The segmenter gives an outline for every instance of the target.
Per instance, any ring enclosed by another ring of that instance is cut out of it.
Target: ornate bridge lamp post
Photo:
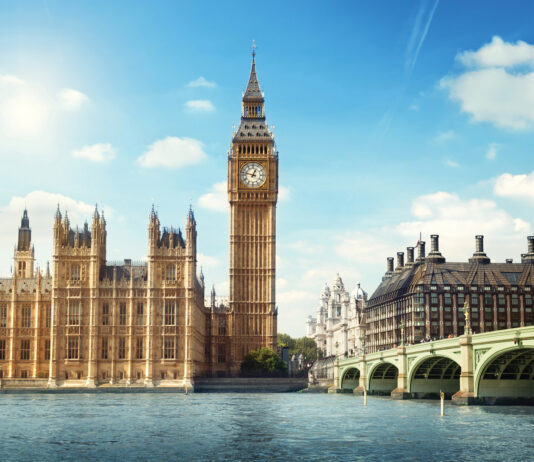
[[[360,335],[361,347],[361,354],[364,355],[365,355],[365,336],[362,332]]]
[[[403,322],[401,319],[400,326],[401,336],[401,340],[400,345],[403,346],[405,345],[405,327]]]

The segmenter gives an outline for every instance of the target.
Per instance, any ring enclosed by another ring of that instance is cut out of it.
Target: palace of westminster
[[[44,273],[35,267],[29,215],[24,209],[14,254],[13,277],[0,280],[0,381],[24,384],[29,379],[42,382],[49,387],[67,386],[92,387],[108,384],[131,386],[193,386],[196,377],[237,375],[246,353],[261,347],[276,348],[277,310],[275,303],[275,221],[278,190],[278,155],[273,136],[265,122],[264,97],[257,79],[253,52],[250,77],[242,99],[241,123],[234,134],[228,154],[228,197],[230,205],[230,291],[228,303],[221,304],[213,291],[207,304],[203,275],[197,273],[197,232],[193,211],[188,211],[185,231],[162,227],[157,213],[152,209],[148,223],[148,252],[146,262],[138,263],[127,260],[119,266],[106,261],[106,221],[95,207],[91,225],[71,227],[66,210],[63,215],[58,206],[53,222],[53,247],[52,264]]]

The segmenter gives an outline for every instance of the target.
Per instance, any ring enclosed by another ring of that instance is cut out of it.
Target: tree
[[[246,376],[284,376],[287,372],[287,366],[280,356],[272,350],[268,348],[261,348],[258,350],[254,350],[248,353],[241,365],[242,374]]]
[[[278,334],[277,344],[279,348],[288,347],[290,356],[302,354],[304,358],[304,363],[311,363],[322,357],[322,351],[317,346],[316,342],[312,338],[304,337],[294,339],[287,334]]]

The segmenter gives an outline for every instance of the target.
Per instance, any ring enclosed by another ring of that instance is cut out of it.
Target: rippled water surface
[[[439,417],[439,401],[395,401],[385,398],[368,397],[368,406],[364,408],[362,398],[348,395],[304,394],[178,394],[164,393],[142,394],[16,394],[0,395],[0,460],[276,460],[285,461],[334,459],[348,461],[416,460],[471,461],[534,460],[534,407],[458,407],[447,404],[445,418]]]

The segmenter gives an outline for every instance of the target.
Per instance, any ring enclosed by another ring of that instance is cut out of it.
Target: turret
[[[190,208],[187,216],[186,229],[186,247],[190,255],[196,256],[196,237],[197,239],[196,223],[193,211],[191,207]]]
[[[149,217],[148,232],[148,243],[149,249],[148,253],[153,255],[154,250],[158,247],[160,236],[160,224],[158,216],[155,209],[153,204]]]
[[[21,221],[21,225],[18,231],[18,241],[14,253],[14,273],[21,278],[31,278],[34,274],[34,248],[31,243],[31,230],[27,211],[25,208]]]
[[[216,300],[216,294],[215,287],[216,286],[212,285],[211,294],[211,302],[210,306],[213,308],[215,308]]]

